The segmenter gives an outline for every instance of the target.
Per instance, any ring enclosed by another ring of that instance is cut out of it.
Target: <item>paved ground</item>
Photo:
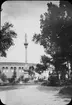
[[[64,98],[63,98],[56,96],[58,92],[58,90],[54,90],[49,87],[47,88],[50,89],[46,91],[42,90],[40,92],[40,87],[38,90],[38,86],[34,85],[29,86],[31,85],[27,86],[21,86],[21,89],[19,86],[19,89],[12,90],[6,91],[0,91],[0,97],[3,103],[5,103],[7,105],[59,105],[57,104],[61,105],[65,105],[69,103],[70,101],[70,99]]]

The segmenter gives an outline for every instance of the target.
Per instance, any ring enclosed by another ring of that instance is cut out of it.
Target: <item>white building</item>
[[[28,77],[28,71],[30,66],[33,66],[35,69],[36,65],[37,64],[30,63],[24,64],[26,63],[13,62],[0,62],[0,71],[3,73],[9,78],[13,75],[14,70],[16,70],[17,76],[17,78],[21,76],[22,75],[24,75],[24,77]]]

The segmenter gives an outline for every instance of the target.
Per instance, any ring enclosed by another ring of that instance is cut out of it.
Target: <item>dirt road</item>
[[[64,98],[63,98],[56,96],[58,92],[58,90],[53,91],[49,86],[49,90],[45,91],[38,89],[38,86],[34,85],[29,86],[31,85],[28,86],[23,87],[23,85],[21,88],[13,90],[5,91],[0,91],[0,97],[3,103],[5,103],[7,105],[65,105],[69,103],[70,101],[70,99]]]

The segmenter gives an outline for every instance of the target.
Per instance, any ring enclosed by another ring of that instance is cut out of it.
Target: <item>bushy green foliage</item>
[[[30,76],[34,75],[34,68],[35,67],[31,66],[29,67],[29,71],[28,71]]]
[[[8,81],[7,80],[7,77],[3,72],[0,76],[1,80],[4,82]]]
[[[0,79],[4,82],[8,81],[7,80],[7,76],[3,73],[0,71]]]
[[[47,68],[42,64],[37,64],[35,70],[35,71],[40,74]]]
[[[22,75],[18,78],[17,82],[24,81],[24,76]]]
[[[49,85],[54,86],[58,85],[59,80],[58,82],[57,76],[55,76],[51,75],[48,80],[49,81]]]
[[[14,46],[13,39],[14,38],[16,38],[17,34],[12,30],[10,29],[14,26],[13,25],[7,22],[1,27],[0,34],[0,56],[3,57],[1,56],[6,57],[6,52],[13,44]]]
[[[35,33],[33,37],[33,41],[36,43],[38,43],[44,47],[46,54],[50,54],[50,55],[52,58],[53,59],[52,62],[47,58],[45,57],[46,56],[42,57],[44,64],[44,65],[48,62],[52,63],[55,67],[55,69],[58,75],[58,71],[64,71],[66,69],[66,65],[64,66],[63,64],[66,62],[70,61],[72,67],[72,8],[70,4],[71,3],[65,2],[60,1],[60,2],[59,6],[56,5],[51,2],[47,4],[48,9],[46,10],[48,11],[43,14],[41,14],[40,19],[40,26],[41,32],[38,34]],[[46,62],[45,60],[46,58]],[[53,76],[52,78],[54,78]]]
[[[16,70],[15,69],[11,78],[8,78],[9,83],[10,83],[13,84],[11,83],[16,83],[16,76],[17,78],[16,74]]]
[[[24,81],[26,84],[29,80],[29,78],[25,78]]]

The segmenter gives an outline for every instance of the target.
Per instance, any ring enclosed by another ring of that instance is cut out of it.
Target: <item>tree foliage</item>
[[[8,78],[8,81],[11,83],[15,83],[15,82],[17,75],[16,71],[15,69],[11,78]]]
[[[29,69],[29,74],[31,77],[34,73],[34,66],[30,66]]]
[[[45,55],[44,55],[42,56],[41,57],[41,63],[42,63],[44,67],[43,67],[45,71],[49,66],[50,64],[54,65],[53,60],[53,58],[51,58]]]
[[[16,38],[17,34],[12,30],[10,29],[14,26],[13,25],[7,22],[1,27],[0,34],[0,56],[2,56],[6,57],[6,52],[13,44],[14,46],[13,39],[14,38]]]
[[[36,72],[40,74],[45,70],[46,70],[46,67],[42,64],[37,64],[35,70]]]
[[[45,55],[41,56],[41,63],[45,64],[46,66],[47,64],[48,63],[52,63],[53,59],[54,58],[51,58]]]
[[[0,72],[0,78],[3,82],[7,81],[7,76],[3,73]]]
[[[69,4],[62,2],[60,2],[59,8],[58,6],[51,3],[51,2],[47,4],[48,7],[47,12],[46,12],[42,15],[41,13],[40,20],[40,25],[41,33],[37,34],[36,33],[33,37],[33,41],[35,41],[35,43],[40,43],[40,46],[41,44],[44,48],[47,54],[50,54],[53,58],[55,66],[58,67],[56,66],[60,67],[60,65],[64,63],[64,62],[72,59],[72,10],[70,7],[69,9]]]
[[[16,73],[17,75],[16,71],[17,70],[14,70],[12,78],[12,81],[15,82],[17,76]]]
[[[33,42],[34,40],[37,44],[39,41],[40,45],[43,45],[47,54],[49,54],[53,56],[54,55],[57,53],[62,53],[64,57],[65,54],[65,56],[72,52],[72,30],[71,32],[72,26],[72,11],[66,6],[59,6],[59,7],[51,3],[49,3],[47,4],[48,8],[48,11],[43,14],[43,16],[41,13],[40,19],[40,23],[41,33],[39,34],[35,34],[33,37]]]

